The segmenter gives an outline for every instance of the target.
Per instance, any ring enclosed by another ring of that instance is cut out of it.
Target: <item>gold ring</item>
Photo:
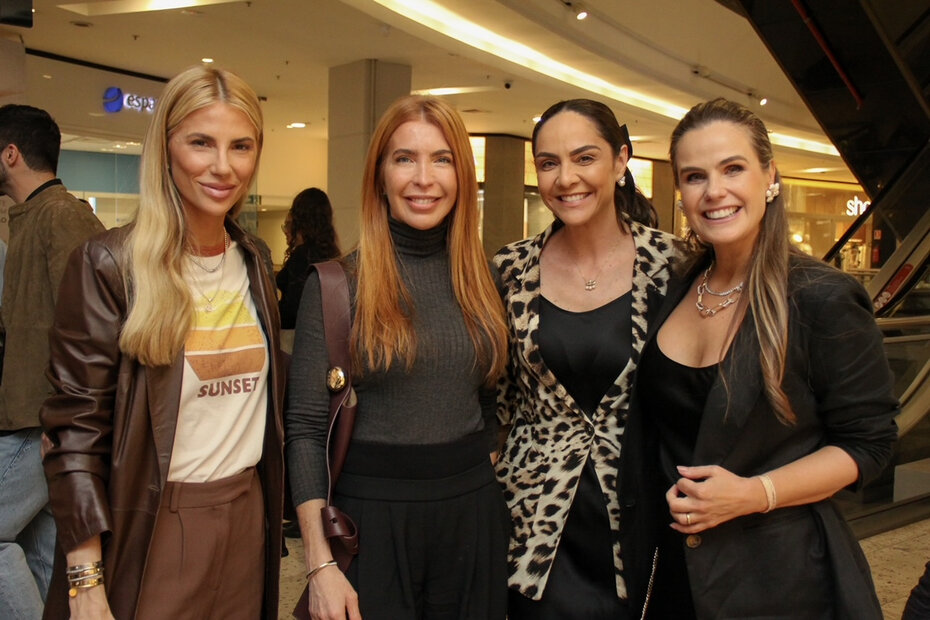
[[[691,514],[690,512],[688,513],[686,513],[686,517],[687,525],[689,525],[689,527],[692,523]]]

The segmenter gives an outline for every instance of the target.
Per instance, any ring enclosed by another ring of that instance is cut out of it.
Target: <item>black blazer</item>
[[[788,280],[789,313],[787,366],[783,386],[798,420],[793,426],[780,423],[763,392],[758,342],[751,310],[746,315],[721,366],[726,379],[716,378],[705,404],[692,465],[719,465],[743,477],[761,474],[801,458],[826,445],[836,445],[849,453],[860,469],[859,485],[877,476],[889,461],[897,434],[894,418],[899,409],[880,333],[874,321],[870,299],[858,281],[823,263],[805,256],[791,256]],[[699,618],[806,618],[823,598],[835,601],[837,617],[882,618],[867,563],[853,535],[830,499],[810,505],[741,517],[687,539],[685,550],[693,598]],[[665,485],[658,474],[659,437],[641,407],[649,394],[634,388],[624,448],[631,446],[622,459],[621,496],[629,495],[641,522],[653,511],[659,527],[668,527],[671,518],[664,500]],[[670,282],[668,295],[646,338],[652,340],[663,322],[688,292],[697,273],[707,265],[700,265]],[[654,535],[654,528],[644,528],[644,536]]]

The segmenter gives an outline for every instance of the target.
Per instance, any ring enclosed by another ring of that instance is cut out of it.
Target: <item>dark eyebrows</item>
[[[573,150],[569,153],[570,156],[574,156],[589,150],[595,150],[599,151],[601,150],[599,146],[591,144],[592,145],[584,145],[577,148]],[[553,153],[543,152],[539,152],[534,156],[534,160],[542,158],[552,158],[557,159],[557,155]]]
[[[719,165],[726,165],[738,161],[748,163],[749,160],[745,157],[741,155],[734,155],[721,161]]]
[[[725,166],[735,162],[749,163],[749,160],[745,157],[741,155],[734,155],[721,160],[716,166]],[[679,168],[679,175],[681,175],[692,172],[704,172],[703,168],[694,166],[690,167],[683,167]]]

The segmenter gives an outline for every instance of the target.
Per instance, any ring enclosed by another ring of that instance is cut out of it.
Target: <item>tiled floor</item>
[[[879,598],[882,604],[886,620],[896,620],[900,619],[907,596],[924,570],[924,565],[930,558],[930,518],[889,532],[864,539],[861,543],[871,567]],[[282,560],[280,620],[291,619],[291,612],[303,587],[304,564],[302,547],[297,539],[287,539],[290,556]]]

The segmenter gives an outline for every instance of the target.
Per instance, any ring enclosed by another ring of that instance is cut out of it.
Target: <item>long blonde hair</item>
[[[452,150],[458,190],[447,239],[450,258],[452,285],[477,355],[476,362],[487,368],[486,380],[492,383],[503,372],[507,354],[507,329],[499,293],[491,276],[478,233],[477,182],[471,145],[462,119],[450,105],[440,99],[418,96],[408,96],[396,101],[383,115],[371,139],[364,167],[357,275],[356,314],[352,328],[351,343],[356,368],[389,368],[394,358],[405,361],[408,369],[416,357],[416,337],[411,320],[412,300],[399,272],[388,220],[389,207],[384,196],[383,160],[389,141],[399,126],[410,121],[422,120],[437,126]]]
[[[239,108],[255,126],[259,154],[263,138],[263,121],[258,97],[242,79],[228,71],[197,65],[184,71],[170,81],[159,99],[143,143],[140,167],[140,205],[128,238],[122,266],[130,293],[129,312],[118,342],[122,351],[151,367],[171,364],[183,346],[193,321],[194,309],[192,296],[183,276],[183,260],[187,238],[185,217],[180,196],[171,176],[168,143],[173,132],[191,113],[219,102]],[[230,211],[231,217],[236,215],[245,199],[246,190]]]
[[[790,402],[782,387],[787,359],[788,294],[787,287],[790,249],[788,221],[783,197],[779,196],[767,203],[756,244],[750,259],[747,292],[760,350],[759,359],[763,376],[764,390],[777,418],[784,424],[794,424],[796,417]],[[743,105],[721,98],[695,105],[679,122],[671,135],[670,156],[676,187],[679,181],[678,174],[677,147],[682,137],[690,131],[716,121],[724,121],[743,127],[747,130],[757,156],[765,169],[773,165],[773,151],[765,124],[751,111]],[[689,232],[688,241],[704,250],[699,256],[713,255],[713,248]],[[781,182],[776,170],[775,181]]]

